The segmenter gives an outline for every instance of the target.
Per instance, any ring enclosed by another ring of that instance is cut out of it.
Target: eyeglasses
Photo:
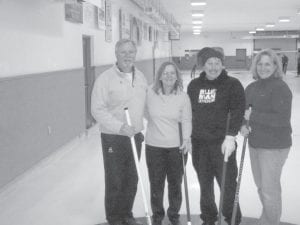
[[[121,51],[117,53],[121,56],[128,56],[126,55],[132,56],[136,55],[136,51]]]
[[[163,76],[167,76],[172,75],[172,76],[176,75],[176,72],[163,72],[162,74]]]

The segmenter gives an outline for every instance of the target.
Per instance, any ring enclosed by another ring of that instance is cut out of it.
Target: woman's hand
[[[240,132],[242,136],[247,137],[251,131],[251,127],[246,128],[248,127],[245,125],[243,125],[240,130]]]
[[[181,146],[180,145],[180,150],[183,150],[184,154],[189,153],[187,152],[191,153],[192,151],[192,147],[191,140],[190,138],[188,139],[183,140],[183,142]]]
[[[250,107],[249,109],[245,110],[245,112],[244,116],[245,120],[249,120],[250,118],[250,117],[252,110]]]

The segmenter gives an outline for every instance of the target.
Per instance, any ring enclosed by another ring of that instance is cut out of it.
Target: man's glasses
[[[135,56],[136,55],[136,51],[121,51],[117,53],[121,56]]]

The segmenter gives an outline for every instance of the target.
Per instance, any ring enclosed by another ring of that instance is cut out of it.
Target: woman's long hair
[[[177,93],[178,91],[182,91],[183,89],[183,84],[180,71],[179,70],[175,63],[171,62],[165,62],[163,63],[162,63],[157,72],[153,86],[153,91],[157,94],[159,94],[161,91],[163,94],[163,84],[161,80],[160,80],[164,71],[167,66],[171,65],[175,68],[177,80],[176,81],[173,88],[173,92]]]
[[[281,78],[283,77],[283,74],[281,62],[279,58],[275,52],[271,49],[263,49],[265,50],[261,50],[255,57],[253,61],[251,66],[251,70],[253,77],[256,80],[261,78],[257,72],[257,65],[261,59],[263,55],[269,56],[272,61],[276,67],[276,68],[272,76],[274,77]]]

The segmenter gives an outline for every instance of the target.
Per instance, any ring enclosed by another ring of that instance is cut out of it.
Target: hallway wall
[[[296,54],[297,46],[297,39],[286,39],[280,38],[282,39],[265,39],[255,40],[254,43],[254,50],[258,50],[266,48],[271,48],[286,55],[288,58],[288,70],[294,70],[295,72],[297,65],[297,52]]]
[[[236,49],[246,49],[246,56],[247,54],[246,64],[247,66],[243,69],[249,69],[254,52],[266,48],[271,48],[288,56],[289,60],[288,66],[288,70],[296,71],[296,51],[299,47],[300,39],[282,38],[277,38],[269,39],[271,38],[254,39],[243,39],[246,37],[250,37],[247,32],[212,32],[210,33],[206,33],[199,35],[193,35],[189,33],[183,33],[180,40],[172,41],[172,52],[174,57],[176,57],[175,61],[177,62],[181,61],[181,65],[178,66],[184,70],[191,70],[193,64],[195,60],[193,59],[196,51],[190,53],[190,60],[186,61],[184,56],[189,53],[185,50],[199,50],[204,47],[222,47],[224,51],[225,57],[225,64],[226,68],[231,69],[238,69],[238,64],[236,56]]]
[[[235,33],[227,32],[217,32],[213,33],[207,33],[199,35],[193,35],[190,33],[182,33],[180,41],[172,41],[172,50],[173,56],[184,56],[185,50],[200,49],[204,47],[222,47],[226,56],[236,56],[236,48],[242,49],[246,49],[247,53],[247,56],[251,56],[253,52],[253,41],[249,40],[241,39],[242,35],[243,36],[247,34],[244,32],[233,32]]]
[[[0,113],[2,122],[0,124],[0,189],[60,147],[85,131],[85,103],[82,36],[86,35],[91,37],[92,49],[92,66],[95,71],[95,75],[99,75],[98,71],[102,71],[115,62],[114,44],[119,40],[119,8],[127,13],[135,16],[150,24],[154,24],[152,20],[141,13],[141,9],[128,0],[116,1],[112,0],[112,42],[105,42],[105,30],[98,29],[93,21],[84,20],[82,25],[65,21],[65,14],[64,1],[34,0],[21,1],[17,0],[9,1],[0,1],[0,95]],[[170,43],[160,40],[156,42],[142,39],[142,44],[138,47],[137,64],[144,73],[150,83],[153,78],[153,52],[155,53],[156,63],[170,59]],[[87,0],[83,5],[84,15],[90,13],[85,11],[85,7],[90,3],[99,6],[101,1],[95,0]]]
[[[98,66],[114,63],[115,59],[114,50],[114,46],[119,37],[119,11],[120,7],[126,13],[133,15],[154,26],[153,20],[141,13],[141,9],[134,5],[130,0],[112,1],[112,42],[105,42],[105,31],[93,26],[89,23],[84,21],[83,24],[72,23],[64,20],[64,6],[63,1],[35,0],[20,1],[18,0],[11,0],[9,1],[0,1],[0,30],[1,34],[0,39],[0,77],[16,76],[36,73],[78,68],[83,67],[82,52],[82,35],[91,36],[93,49],[92,64]],[[142,45],[138,47],[137,61],[144,60],[152,58],[152,50],[154,45],[154,41],[142,40]],[[170,43],[159,40],[154,54],[159,58],[170,57]],[[87,1],[85,2],[93,2],[96,6],[100,1]]]
[[[83,70],[73,70],[30,75],[4,79],[0,79],[0,113],[1,117],[0,130],[0,188],[53,152],[63,144],[69,141],[83,131],[85,127],[84,90],[83,84]]]

